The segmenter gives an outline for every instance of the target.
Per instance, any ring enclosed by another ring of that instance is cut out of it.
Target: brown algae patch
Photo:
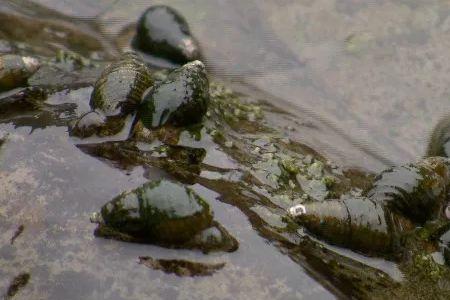
[[[22,273],[18,275],[17,275],[10,284],[4,298],[6,300],[12,299],[19,291],[27,285],[31,277],[29,273]]]
[[[181,277],[206,276],[212,275],[217,271],[221,269],[225,266],[225,263],[207,263],[193,262],[185,260],[171,259],[156,259],[146,256],[148,257],[139,257],[139,263],[144,265],[152,269],[157,270],[161,270],[168,274],[174,274]]]

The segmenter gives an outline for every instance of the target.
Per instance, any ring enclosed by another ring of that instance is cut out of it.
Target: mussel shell
[[[305,204],[306,212],[295,219],[310,232],[332,244],[346,247],[363,253],[376,255],[380,253],[386,254],[393,252],[393,240],[390,234],[391,230],[385,219],[385,212],[382,205],[373,202],[366,198],[351,198],[343,200],[330,200],[323,202],[317,202]]]
[[[122,55],[118,61],[109,65],[102,73],[100,77],[94,85],[94,89],[91,95],[90,104],[92,110],[97,110],[101,112],[106,116],[114,116],[127,114],[135,110],[140,102],[144,91],[154,83],[150,72],[148,68],[138,55],[131,52],[129,52]]]
[[[367,196],[372,200],[379,203],[383,203],[391,209],[400,213],[411,220],[416,223],[422,224],[429,220],[437,218],[442,214],[448,191],[448,185],[450,176],[447,159],[436,157],[422,160],[417,163],[394,167],[384,171],[376,177],[373,187],[367,192]]]
[[[152,128],[159,127],[167,123],[177,126],[185,126],[201,122],[202,118],[206,113],[210,99],[209,96],[209,83],[203,63],[199,61],[195,61],[185,65],[169,74],[166,80],[150,88],[144,93],[143,100],[139,109],[139,116],[143,123],[148,128]]]
[[[198,233],[189,241],[184,245],[188,248],[199,248],[205,253],[213,251],[219,251],[233,252],[237,250],[239,246],[238,241],[221,225],[214,220],[212,226]]]
[[[69,132],[71,136],[75,136],[81,138],[86,138],[91,136],[95,134],[100,137],[111,136],[116,134],[121,131],[125,124],[125,118],[118,116],[106,117],[97,111],[91,111],[78,118],[74,123],[69,125]]]
[[[131,192],[123,193],[102,207],[101,214],[104,225],[119,232],[135,238],[139,242],[149,242],[169,244],[178,244],[187,242],[198,233],[211,226],[213,217],[208,204],[192,190],[180,184],[165,180],[147,183]]]
[[[185,19],[175,10],[170,7],[163,5],[157,5],[149,8],[144,12],[139,21],[137,27],[137,35],[135,39],[135,46],[139,49],[149,54],[165,58],[176,63],[182,64],[199,59],[201,57],[199,45],[196,39],[192,36],[188,25]]]
[[[25,57],[18,55],[7,54],[0,56],[0,91],[9,90],[17,87],[26,85],[28,78],[32,75],[39,69],[40,65],[39,61],[35,58],[29,57]]]
[[[429,157],[437,156],[450,158],[450,116],[446,116],[446,117],[440,120],[433,130],[428,146],[426,156]]]

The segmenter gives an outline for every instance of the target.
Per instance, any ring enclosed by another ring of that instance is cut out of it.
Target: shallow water
[[[450,111],[448,82],[450,66],[448,47],[450,31],[450,5],[442,1],[407,1],[303,0],[237,1],[205,0],[177,1],[156,1],[172,5],[184,14],[203,48],[207,64],[213,74],[227,79],[239,90],[293,112],[296,130],[288,132],[293,139],[300,140],[340,165],[361,167],[371,171],[378,171],[389,165],[412,161],[423,155],[430,132],[439,119]],[[145,171],[139,167],[128,170],[119,169],[82,153],[68,136],[65,127],[43,126],[40,118],[35,127],[21,127],[21,120],[0,125],[0,135],[11,133],[1,150],[0,175],[8,185],[0,190],[0,202],[15,203],[5,211],[0,211],[0,226],[7,231],[0,237],[0,291],[4,291],[12,278],[20,272],[32,272],[30,283],[17,295],[17,299],[140,299],[148,298],[181,299],[325,299],[335,297],[254,230],[249,220],[239,209],[215,199],[217,194],[201,186],[195,186],[196,190],[210,202],[216,217],[241,243],[239,251],[231,254],[216,254],[205,256],[194,251],[169,250],[154,246],[132,245],[94,238],[92,233],[95,226],[88,222],[89,214],[124,189],[133,188],[150,179],[167,176],[158,170]],[[17,0],[1,2],[0,12],[40,16],[75,24],[82,31],[103,37],[103,45],[112,56],[121,50],[114,41],[126,33],[123,29],[135,22],[149,1],[104,0],[100,1]],[[147,255],[159,258],[185,258],[211,262],[226,262],[225,268],[208,278],[177,278],[138,264],[138,257]],[[8,241],[21,223],[26,228],[12,246]],[[205,163],[213,163],[220,155],[220,161],[232,165],[219,151]],[[86,96],[90,91],[82,89],[69,95],[74,98]],[[48,10],[32,4],[37,3],[53,10]],[[52,99],[56,105],[60,99],[56,96]],[[388,265],[388,269],[395,273],[395,267]]]
[[[329,141],[326,132],[319,144],[306,134],[306,139],[313,147],[344,164],[378,170],[384,165],[397,164],[417,159],[424,153],[430,132],[439,119],[450,111],[448,82],[449,78],[448,42],[450,33],[449,4],[444,1],[365,1],[343,0],[299,1],[287,0],[255,1],[230,1],[208,0],[178,1],[155,1],[155,3],[169,4],[183,12],[200,41],[209,66],[218,74],[261,90],[265,97],[281,106],[292,105],[299,115],[312,116],[320,126],[328,127],[322,131],[332,132],[338,139]],[[133,23],[147,5],[148,1],[108,1],[76,1],[34,0],[69,16],[95,19],[100,23],[103,33],[110,36],[118,33],[127,25]],[[365,159],[352,159],[357,151],[364,152]]]

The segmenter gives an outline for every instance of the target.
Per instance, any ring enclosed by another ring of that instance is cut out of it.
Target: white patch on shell
[[[181,42],[181,47],[179,48],[183,49],[183,54],[187,57],[191,57],[194,52],[196,51],[196,47],[192,39],[188,38],[184,38]]]
[[[445,209],[445,215],[447,219],[450,219],[450,205],[449,203]]]
[[[22,57],[22,62],[23,60],[24,64],[28,71],[32,72],[36,71],[39,67],[40,65],[39,61],[35,58],[31,57]]]
[[[289,208],[288,211],[289,214],[294,217],[299,216],[303,214],[306,214],[306,207],[304,205],[300,204]]]

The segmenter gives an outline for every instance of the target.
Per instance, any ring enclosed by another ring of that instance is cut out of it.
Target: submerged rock
[[[192,190],[182,185],[166,180],[147,183],[132,191],[123,193],[103,206],[100,213],[93,217],[93,221],[99,224],[95,235],[132,242],[149,243],[159,244],[165,246],[179,248],[196,248],[207,252],[216,250],[233,251],[237,249],[237,241],[222,227],[218,223],[213,221],[213,216],[207,203]],[[218,229],[213,234],[206,231],[211,228]]]
[[[400,252],[402,235],[410,233],[419,226],[424,226],[429,221],[444,220],[445,225],[447,222],[447,196],[450,186],[450,160],[436,157],[425,159],[415,164],[410,164],[396,167],[383,171],[376,179],[372,188],[365,193],[366,197],[348,198],[341,200],[333,200],[317,203],[311,203],[291,208],[290,213],[295,216],[297,221],[311,232],[332,243],[350,248],[368,254],[378,255],[393,254]]]
[[[27,85],[27,79],[32,75],[39,69],[40,65],[39,61],[35,58],[8,54],[0,56],[0,91],[9,90],[21,86]]]
[[[200,122],[206,113],[210,99],[209,96],[209,84],[204,65],[201,61],[194,61],[183,66],[171,72],[163,82],[148,89],[144,94],[142,103],[139,109],[139,116],[144,125],[148,128],[152,128],[159,127],[167,123],[177,126],[184,126],[194,124]]]
[[[135,39],[135,46],[139,49],[149,54],[165,58],[176,63],[182,64],[199,59],[201,57],[199,45],[196,39],[192,36],[188,25],[186,21],[176,10],[164,5],[157,5],[149,8],[144,12],[139,21],[137,27],[137,35]]]

